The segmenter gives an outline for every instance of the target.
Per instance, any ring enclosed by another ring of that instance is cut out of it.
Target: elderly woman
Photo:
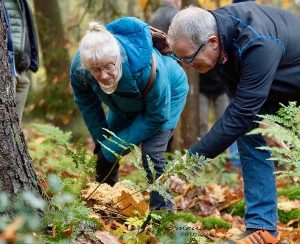
[[[97,153],[98,159],[96,167],[96,180],[113,185],[117,182],[118,168],[117,158],[108,148],[120,155],[126,153],[122,147],[123,142],[114,137],[113,138],[119,145],[113,143],[104,137],[106,133],[103,127],[113,132],[127,143],[141,144],[143,163],[148,175],[148,180],[152,182],[153,178],[149,169],[146,154],[150,157],[154,164],[157,178],[163,173],[165,165],[163,154],[165,150],[185,104],[188,91],[188,84],[186,75],[180,65],[169,57],[163,55],[153,47],[149,25],[133,17],[125,17],[110,23],[105,27],[97,22],[91,22],[88,30],[82,39],[79,48],[73,59],[71,67],[71,82],[74,92],[74,99],[96,145],[95,153]],[[173,207],[170,202],[164,202],[163,198],[156,192],[152,192],[150,196],[150,209],[164,209]],[[109,109],[106,117],[102,107],[102,101]],[[100,146],[100,142],[105,146]]]

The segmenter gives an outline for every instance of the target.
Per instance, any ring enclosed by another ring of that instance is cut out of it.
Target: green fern
[[[126,222],[124,223],[126,224],[132,226],[136,229],[140,229],[142,226],[147,217],[146,215],[144,218],[136,217],[131,217],[127,218]]]
[[[66,151],[66,156],[72,159],[73,163],[74,163],[76,168],[78,168],[80,172],[86,174],[84,175],[90,176],[95,175],[95,167],[97,159],[96,155],[91,156],[89,152],[83,147],[83,143],[82,140],[79,140],[74,151],[68,147],[67,146],[65,147]]]
[[[80,197],[82,189],[86,186],[87,182],[87,179],[88,178],[80,176],[82,177],[74,178],[66,178],[62,180],[63,188],[65,191],[75,195],[75,196]]]
[[[132,152],[130,159],[133,164],[144,178],[146,182],[136,184],[135,188],[139,191],[156,191],[160,193],[163,197],[165,201],[171,200],[172,198],[169,192],[170,186],[170,177],[175,175],[182,179],[186,181],[192,181],[200,175],[203,168],[210,160],[206,159],[202,156],[195,155],[191,155],[187,154],[186,160],[183,160],[179,155],[174,161],[167,164],[165,168],[164,173],[154,181],[150,182],[147,181],[147,174],[143,166],[141,152],[139,148],[136,145],[127,143],[122,139],[116,136],[112,131],[106,130],[112,137],[108,138],[113,143],[120,146],[125,151],[131,150]],[[148,162],[152,175],[156,176],[155,175],[154,165],[152,161],[148,156]],[[104,147],[109,151],[116,156],[117,160],[122,157],[110,148]],[[99,142],[102,146],[106,146],[103,143]]]
[[[58,128],[51,125],[43,124],[33,124],[31,132],[34,136],[30,137],[28,143],[30,156],[32,157],[34,163],[40,166],[44,169],[50,168],[54,168],[58,172],[68,171],[73,172],[73,165],[72,160],[66,157],[63,153],[59,153],[65,151],[65,147],[70,147],[71,132],[64,132]]]
[[[41,214],[46,208],[47,204],[44,199],[38,197],[33,193],[29,191],[19,192],[16,196],[9,198],[8,194],[0,190],[0,213],[1,211],[0,220],[0,232],[4,231],[8,228],[10,224],[16,223],[17,221],[22,220],[18,229],[15,242],[18,243],[26,243],[31,244],[38,243],[37,238],[32,236],[32,232],[40,232],[42,228],[42,223]]]
[[[162,176],[160,176],[160,182],[163,182],[168,180],[172,175],[176,175],[181,179],[185,180],[186,181],[192,181],[192,180],[200,175],[203,169],[211,160],[206,158],[202,156],[195,155],[191,155],[187,154],[187,156],[186,160],[183,160],[182,157],[177,158],[173,163],[168,163]]]
[[[32,127],[36,129],[38,133],[46,137],[48,142],[49,141],[50,141],[59,145],[65,146],[63,145],[69,145],[71,140],[72,134],[71,132],[64,132],[59,128],[52,125],[46,124],[33,124]]]
[[[171,231],[175,229],[176,222],[181,221],[179,222],[190,223],[195,223],[201,219],[191,213],[183,212],[174,213],[159,211],[155,211],[154,213],[150,213],[154,221],[153,222],[154,225],[157,225],[156,232],[157,230],[157,234],[162,234],[165,232]]]
[[[272,153],[272,158],[270,159],[277,161],[285,167],[285,170],[280,172],[283,175],[300,176],[300,107],[297,106],[296,102],[290,102],[288,106],[281,104],[282,108],[278,111],[276,115],[260,115],[260,117],[269,121],[268,123],[269,127],[267,128],[259,128],[255,129],[249,133],[249,135],[256,134],[261,134],[264,136],[272,136],[279,140],[283,140],[287,144],[290,146],[290,150],[286,149],[274,147],[271,148],[266,146],[265,147],[261,147],[258,149],[265,150],[270,150]],[[257,121],[261,124],[266,123],[263,121]]]
[[[53,196],[49,203],[48,207],[43,218],[45,228],[51,226],[52,237],[48,236],[47,239],[50,242],[55,242],[66,239],[71,239],[74,241],[76,237],[82,234],[83,228],[87,229],[88,228],[94,229],[94,230],[99,228],[99,224],[98,220],[90,217],[91,212],[90,208],[85,207],[85,202],[82,201],[74,195],[69,193],[65,191],[62,181],[55,175],[51,175],[49,178],[49,183],[51,191],[52,189]],[[72,230],[69,232],[66,230]]]

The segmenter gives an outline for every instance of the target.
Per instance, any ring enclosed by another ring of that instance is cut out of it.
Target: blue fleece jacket
[[[175,61],[168,57],[161,55],[152,45],[152,41],[149,26],[145,23],[133,17],[125,17],[111,23],[106,26],[109,31],[113,34],[120,44],[122,56],[122,77],[116,90],[113,94],[108,95],[102,91],[98,83],[87,69],[82,68],[80,61],[80,54],[77,52],[74,57],[71,66],[71,84],[73,88],[75,101],[95,142],[102,141],[103,144],[119,154],[123,152],[122,147],[118,146],[103,138],[104,131],[101,128],[107,128],[128,143],[132,143],[137,145],[154,135],[156,132],[175,128],[186,101],[188,90],[188,85],[187,78],[184,71]],[[152,64],[151,59],[153,53],[156,61],[156,74],[155,79],[151,88],[144,98],[142,94],[150,76]],[[117,158],[102,146],[102,152],[107,160],[113,162]],[[106,104],[110,110],[106,118],[103,110],[102,103]],[[118,144],[123,144],[119,140]]]

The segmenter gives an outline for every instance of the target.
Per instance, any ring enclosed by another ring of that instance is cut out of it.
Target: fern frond
[[[46,137],[48,141],[49,140],[52,140],[58,144],[61,145],[68,145],[70,144],[70,140],[72,136],[72,132],[64,132],[59,128],[52,125],[44,124],[33,124],[32,127],[34,127],[38,132],[40,134]]]
[[[182,179],[186,181],[191,181],[191,180],[199,175],[203,169],[204,166],[208,164],[211,160],[212,159],[208,159],[203,156],[195,155],[191,155],[187,154],[187,157],[185,161],[181,158],[175,160],[171,163],[167,164],[163,175],[159,177],[159,182],[163,182],[167,179],[171,177],[169,176],[175,175]]]
[[[106,150],[108,151],[112,154],[118,159],[121,157],[120,155],[115,152],[115,151],[108,147],[100,141],[98,141],[101,146]]]
[[[263,121],[258,121],[259,125],[260,124],[268,125],[267,128],[259,128],[255,129],[247,134],[251,135],[256,134],[260,134],[263,136],[267,136],[276,138],[277,140],[281,140],[290,146],[289,150],[281,148],[264,146],[257,149],[265,150],[269,150],[272,152],[272,156],[269,160],[274,160],[285,166],[285,171],[279,172],[284,175],[290,175],[296,176],[300,175],[300,107],[297,106],[296,102],[291,102],[286,106],[282,104],[280,105],[282,106],[276,115],[260,115],[260,117],[269,121],[267,124]],[[294,169],[293,173],[290,169]]]

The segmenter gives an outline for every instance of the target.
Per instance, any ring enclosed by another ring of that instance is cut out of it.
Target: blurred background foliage
[[[134,16],[147,21],[151,15],[159,5],[159,0],[66,0],[62,1],[56,0],[29,0],[34,14],[38,34],[41,65],[39,71],[32,75],[32,84],[24,115],[24,123],[35,121],[50,122],[64,129],[69,129],[73,131],[75,140],[80,135],[87,135],[87,131],[85,128],[73,101],[72,92],[69,82],[69,69],[72,58],[78,46],[78,43],[86,28],[89,21],[93,19],[99,20],[105,24],[117,18],[124,16]],[[193,4],[208,9],[214,9],[231,3],[231,0],[183,0],[183,7]],[[281,7],[292,11],[300,15],[300,0],[260,0],[257,2]],[[184,117],[192,113],[184,113]]]

